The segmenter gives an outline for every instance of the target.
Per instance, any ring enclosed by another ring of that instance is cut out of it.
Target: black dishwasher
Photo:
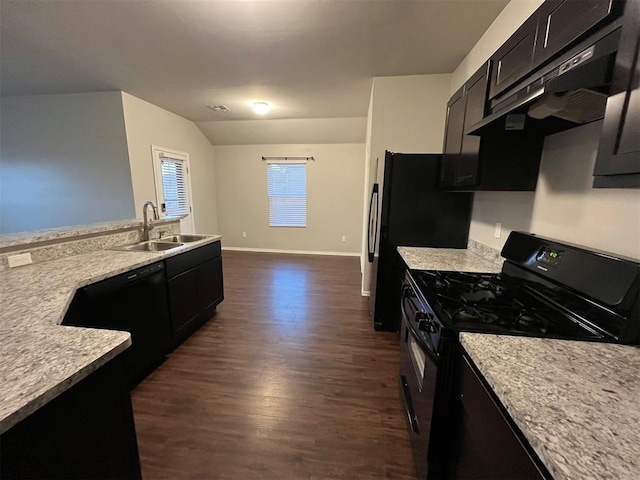
[[[159,262],[101,281],[78,290],[62,325],[69,325],[129,331],[132,338],[132,346],[120,355],[126,381],[129,386],[133,387],[138,383],[152,370],[163,361],[165,356],[171,349],[172,337],[168,306],[168,296],[163,262]]]

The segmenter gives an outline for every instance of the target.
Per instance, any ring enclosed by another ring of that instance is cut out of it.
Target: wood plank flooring
[[[413,479],[413,461],[397,384],[398,352],[396,334],[373,331],[366,298],[360,296],[359,258],[349,257],[304,256],[227,251],[223,253],[225,296],[216,316],[190,338],[132,392],[143,478],[263,479]]]

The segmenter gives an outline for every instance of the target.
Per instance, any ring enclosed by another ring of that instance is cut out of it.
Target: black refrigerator
[[[405,266],[396,250],[398,246],[454,248],[466,248],[472,209],[473,193],[446,192],[439,190],[439,170],[442,154],[411,154],[393,153],[387,151],[385,155],[384,171],[382,188],[375,182],[372,187],[369,209],[368,260],[372,265],[369,304],[375,330],[398,331],[402,273]]]

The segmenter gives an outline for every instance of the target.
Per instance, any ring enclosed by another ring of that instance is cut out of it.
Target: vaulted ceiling
[[[272,1],[268,0],[200,1],[163,0],[147,1],[86,1],[2,0],[0,15],[1,47],[0,84],[2,96],[122,90],[196,122],[257,119],[249,105],[258,99],[273,104],[269,119],[349,118],[366,116],[372,77],[452,72],[506,4],[508,0],[308,0]],[[232,111],[218,114],[206,107],[222,103]]]

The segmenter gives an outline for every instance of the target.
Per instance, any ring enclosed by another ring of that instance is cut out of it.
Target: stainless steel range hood
[[[489,106],[489,113],[483,120],[467,129],[464,134],[481,135],[493,135],[512,130],[525,130],[546,135],[571,128],[600,119],[604,114],[611,76],[620,39],[620,23],[616,22],[579,44],[551,63],[535,72],[505,93],[491,100]]]

